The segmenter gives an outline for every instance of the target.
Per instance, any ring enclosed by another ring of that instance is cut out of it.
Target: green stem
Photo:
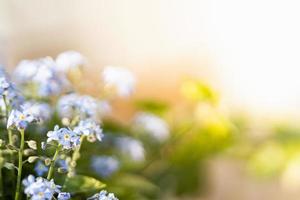
[[[21,139],[20,148],[18,154],[18,166],[17,183],[15,196],[15,200],[19,200],[20,196],[21,181],[22,175],[22,167],[23,163],[22,159],[24,148],[24,130],[22,129],[20,129]]]
[[[68,177],[74,176],[72,175],[74,174],[77,163],[77,161],[80,157],[80,151],[83,141],[85,137],[85,135],[82,135],[80,138],[80,142],[78,147],[74,150],[73,155],[72,153],[71,166],[70,165],[69,170],[67,176]]]
[[[59,146],[58,146],[52,159],[51,162],[47,177],[48,181],[49,180],[52,178],[54,171],[55,163],[60,151],[61,147]]]
[[[1,159],[0,163],[1,161],[0,166],[0,199],[4,199],[3,186],[3,182],[2,169],[3,165],[2,167],[4,161],[2,155],[2,150],[0,150],[0,159]]]

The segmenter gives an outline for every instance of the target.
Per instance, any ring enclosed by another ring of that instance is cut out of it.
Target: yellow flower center
[[[25,115],[21,114],[19,117],[19,119],[24,120],[25,119]]]
[[[38,194],[41,198],[42,196],[43,198],[44,194],[43,192],[39,192]]]
[[[70,139],[70,135],[69,134],[65,134],[64,137],[65,140],[69,140]]]

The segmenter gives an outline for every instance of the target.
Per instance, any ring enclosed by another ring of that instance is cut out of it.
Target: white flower
[[[139,162],[144,161],[145,157],[144,153],[145,151],[142,143],[139,141],[130,137],[120,137],[116,139],[116,147],[120,150],[123,155],[128,156],[134,161]]]
[[[84,65],[86,61],[85,62],[85,58],[78,52],[74,51],[67,51],[58,55],[56,59],[57,69],[55,70],[66,73],[67,72],[71,69],[78,68]]]
[[[109,66],[105,67],[102,74],[102,78],[106,87],[107,87],[115,89],[117,94],[122,97],[126,97],[132,94],[135,88],[136,80],[132,72],[126,69],[121,67],[120,67]]]
[[[163,141],[167,139],[169,136],[169,127],[167,123],[161,118],[155,115],[148,113],[140,113],[135,117],[134,122],[135,126],[144,130],[145,132],[153,137],[159,141]]]

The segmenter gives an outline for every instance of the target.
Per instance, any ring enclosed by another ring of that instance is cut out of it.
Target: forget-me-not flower
[[[60,194],[59,192],[57,199],[60,200],[69,200],[71,197],[70,193],[65,192],[61,192]]]
[[[50,200],[52,199],[54,194],[59,193],[60,191],[61,186],[55,184],[53,180],[53,179],[49,181],[41,177],[39,177],[35,178],[33,175],[29,175],[26,179],[24,179],[22,183],[23,183],[24,187],[25,187],[24,192],[31,200]]]
[[[116,198],[115,195],[112,193],[108,193],[107,191],[103,190],[98,193],[87,199],[88,200],[118,200],[117,196]]]
[[[40,176],[44,175],[47,171],[48,173],[48,168],[42,161],[38,161],[36,164],[34,169],[37,175]]]
[[[97,138],[100,142],[102,139],[103,135],[102,130],[98,124],[92,120],[86,119],[88,120],[83,120],[79,122],[78,126],[76,126],[73,131],[79,135],[85,135],[89,141],[94,142]]]
[[[26,110],[22,111],[16,110],[12,110],[8,118],[7,124],[7,128],[16,128],[19,130],[23,130],[27,128],[28,124],[33,122],[37,122],[39,119],[32,115],[26,112]]]
[[[55,141],[59,143],[58,144],[62,146],[63,149],[70,149],[76,147],[80,142],[80,137],[78,134],[71,130],[67,128],[60,128],[58,127],[60,126],[56,125],[53,131],[49,131],[47,134],[48,137],[47,142]]]

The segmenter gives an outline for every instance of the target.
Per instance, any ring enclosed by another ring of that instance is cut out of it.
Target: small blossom
[[[87,199],[88,200],[118,200],[113,193],[108,193],[107,191],[103,190],[98,193]]]
[[[80,142],[80,138],[76,133],[69,129],[65,128],[58,128],[60,127],[56,125],[54,129],[54,131],[49,131],[47,134],[48,137],[47,142],[56,141],[65,149],[70,149],[76,147]]]
[[[101,141],[103,136],[102,131],[102,130],[99,125],[95,122],[91,120],[83,120],[79,122],[78,126],[76,126],[73,131],[79,135],[83,135],[87,136],[87,139],[92,142],[96,140],[97,138],[100,142]]]
[[[56,162],[59,168],[61,168],[65,170],[66,171],[68,171],[69,167],[69,165],[67,161],[68,160],[62,159],[58,159]]]
[[[139,113],[135,118],[134,123],[136,127],[143,129],[146,133],[150,135],[159,141],[163,141],[167,139],[169,136],[169,128],[167,123],[161,118],[155,115],[148,113]]]
[[[53,180],[53,179],[49,181],[41,177],[34,178],[34,176],[33,175],[29,175],[26,179],[23,180],[23,184],[25,188],[24,191],[25,194],[32,200],[50,200],[52,199],[54,194],[59,193],[60,191],[61,186],[55,184]]]
[[[20,93],[15,86],[8,78],[7,74],[6,74],[5,70],[0,67],[0,97],[1,95],[0,102],[0,107],[2,111],[6,111],[6,106],[8,106],[13,109],[18,109],[20,104],[23,102],[23,98],[20,94]],[[4,101],[5,99],[5,103]]]
[[[44,175],[47,171],[48,173],[48,167],[44,165],[44,164],[42,161],[38,161],[36,164],[34,169],[37,175],[40,176]]]
[[[25,112],[27,111],[22,112],[18,110],[12,110],[8,118],[7,124],[7,128],[16,128],[20,130],[23,130],[27,128],[28,124],[34,122],[38,121],[39,120],[32,115],[28,113]]]
[[[144,152],[145,151],[142,143],[139,141],[130,137],[120,137],[116,139],[116,147],[120,150],[122,154],[129,156],[133,161],[139,162],[144,161],[145,157]]]
[[[71,197],[70,193],[64,192],[62,192],[58,194],[58,200],[69,200]]]
[[[74,51],[67,51],[62,53],[57,56],[56,61],[57,71],[60,71],[65,73],[72,69],[77,68],[79,68],[84,65],[86,61],[84,57],[78,52]]]
[[[131,71],[121,67],[120,67],[109,66],[105,67],[102,74],[102,78],[106,87],[115,89],[116,93],[120,96],[122,97],[126,97],[132,94],[135,88],[136,79],[135,78]]]
[[[92,158],[91,167],[96,173],[102,177],[108,177],[110,176],[119,169],[119,161],[113,157],[109,156],[95,156]]]

